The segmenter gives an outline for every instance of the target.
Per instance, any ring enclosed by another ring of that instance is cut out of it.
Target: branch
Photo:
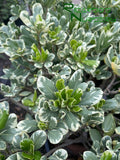
[[[10,98],[8,98],[8,101],[11,102],[16,105],[25,110],[33,116],[34,114],[29,108],[25,106],[20,103],[15,101],[14,99]]]
[[[118,81],[113,84],[114,86],[118,84],[120,84],[120,81]]]
[[[104,91],[104,95],[105,94],[110,91],[111,88],[116,78],[116,75],[114,73],[112,81],[110,83]]]
[[[109,95],[112,94],[110,95],[114,94],[112,95],[119,93],[120,93],[120,87],[119,89],[115,91],[114,90],[110,91],[108,88],[108,93],[104,93],[105,95]]]
[[[73,140],[74,139],[69,139],[69,140],[65,142],[67,143],[64,143],[51,150],[47,153],[45,155],[47,158],[49,156],[58,149],[63,148],[74,143],[79,143],[81,141],[82,137],[80,135],[80,137]]]
[[[8,98],[2,98],[4,99],[0,99],[0,103],[1,102],[8,100]]]

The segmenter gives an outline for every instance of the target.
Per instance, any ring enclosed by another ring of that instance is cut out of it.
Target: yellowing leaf
[[[120,65],[118,65],[113,62],[111,62],[111,66],[113,71],[116,75],[120,76]]]

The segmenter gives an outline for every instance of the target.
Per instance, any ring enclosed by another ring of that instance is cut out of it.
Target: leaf
[[[96,141],[100,142],[101,138],[102,138],[100,132],[98,130],[94,129],[91,129],[90,127],[89,131],[90,137],[94,143],[94,141]]]
[[[60,79],[56,81],[56,87],[58,90],[62,90],[64,87],[65,89],[64,80],[62,79]]]
[[[71,110],[73,112],[78,112],[82,110],[82,108],[80,106],[76,105],[74,105]]]
[[[112,156],[112,153],[109,151],[105,151],[102,155],[100,159],[101,160],[111,160]]]
[[[7,110],[3,110],[3,111],[0,110],[1,111],[0,114],[0,130],[5,128],[7,120],[8,120],[8,117],[9,115]]]
[[[110,99],[108,99],[106,100],[104,105],[102,107],[104,111],[110,111],[114,110],[115,111],[118,107],[118,103],[116,99],[114,98]]]
[[[34,107],[35,103],[34,105],[34,101],[33,103],[30,99],[29,100],[26,96],[23,100],[22,98],[22,103],[24,106],[33,107]]]
[[[105,116],[104,123],[103,121],[102,128],[105,134],[110,135],[112,135],[114,132],[116,125],[115,120],[112,114],[107,114],[109,115]]]
[[[81,62],[91,67],[97,67],[99,65],[99,61],[95,60],[85,60]]]
[[[56,98],[54,93],[56,90],[55,86],[52,80],[49,79],[45,77],[41,76],[39,76],[37,82],[37,87],[42,94],[45,95],[46,98],[51,99],[55,99]]]
[[[39,62],[40,60],[41,62],[41,55],[39,50],[35,44],[34,43],[31,47],[35,53],[36,55],[36,57],[33,56],[33,60],[35,60]]]
[[[12,113],[11,113],[8,118],[8,120],[6,124],[6,128],[15,128],[17,125],[17,118],[16,114]]]
[[[113,71],[116,75],[120,76],[120,65],[118,65],[113,62],[111,62],[111,66]]]
[[[35,3],[32,8],[33,16],[36,21],[36,16],[38,15],[42,16],[43,14],[43,9],[40,3]]]
[[[23,139],[20,143],[20,148],[24,151],[28,151],[29,152],[31,148],[32,145],[34,145],[33,141],[30,139]]]
[[[28,133],[35,131],[37,128],[37,122],[34,120],[24,120],[20,121],[17,125],[17,126],[20,130],[25,131]]]
[[[34,155],[34,159],[37,160],[41,160],[41,153],[39,151],[35,151]]]
[[[88,92],[84,92],[84,93],[81,100],[80,105],[94,105],[98,103],[102,98],[103,92],[101,89],[97,88],[95,88],[95,89]]]
[[[5,110],[8,112],[9,112],[9,103],[6,101],[2,101],[4,102],[0,102],[0,108],[2,111]]]
[[[37,99],[37,91],[36,90],[34,92],[33,101],[34,103]]]
[[[29,136],[26,132],[22,132],[22,134],[20,131],[19,133],[14,135],[12,142],[12,145],[16,148],[20,148],[20,143],[22,140],[27,138],[28,140]]]
[[[49,130],[48,133],[48,138],[50,142],[50,143],[55,144],[57,144],[62,140],[63,136],[61,132],[59,130],[53,129],[54,130]]]
[[[16,134],[20,131],[18,129],[14,128],[9,128],[11,129],[4,130],[4,131],[0,136],[4,141],[10,144],[11,144],[12,141],[14,136],[16,135],[14,134]]]
[[[71,112],[67,112],[67,113],[64,119],[63,118],[64,121],[67,125],[70,130],[76,132],[79,128],[80,127],[79,120],[77,117],[78,116],[76,116],[72,113]]]
[[[120,135],[120,126],[116,128],[115,129],[116,134]]]
[[[92,152],[90,151],[85,151],[83,154],[83,159],[86,160],[98,160],[97,156]]]
[[[26,159],[33,160],[34,156],[33,154],[29,154],[29,153],[22,152],[22,157],[24,157]]]
[[[63,149],[59,149],[53,153],[53,155],[58,157],[58,158],[62,160],[66,160],[68,156],[67,151]]]
[[[82,71],[80,70],[78,70],[74,72],[69,81],[68,85],[71,89],[75,90],[78,89],[80,84],[82,80],[82,76],[81,78],[82,74]]]
[[[25,25],[30,26],[31,26],[31,23],[29,19],[29,15],[27,11],[21,11],[20,16],[21,21],[22,20]]]
[[[44,132],[46,131],[39,130],[37,131],[36,131],[32,134],[31,139],[32,139],[34,143],[35,149],[36,150],[40,149],[40,147],[44,145],[46,141],[47,137],[46,133]]]
[[[41,46],[41,62],[45,62],[47,60],[48,54],[49,53],[48,50],[44,51],[44,50]]]
[[[64,122],[60,121],[61,122],[58,122],[56,129],[59,130],[60,130],[60,132],[64,135],[66,135],[68,132],[68,128],[66,124]]]
[[[7,149],[6,148],[6,142],[5,141],[1,141],[0,139],[0,151],[3,150]]]
[[[49,123],[49,129],[54,129],[57,125],[57,118],[53,117],[51,117]]]
[[[17,158],[17,154],[16,153],[11,155],[5,160],[16,160]]]

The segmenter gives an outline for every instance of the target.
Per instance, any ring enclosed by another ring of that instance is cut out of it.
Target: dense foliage
[[[18,5],[11,5],[11,12],[12,16],[7,25],[0,26],[0,53],[5,53],[9,58],[11,62],[11,67],[3,70],[4,74],[1,78],[10,80],[10,85],[0,84],[0,92],[6,99],[0,102],[0,158],[10,160],[28,160],[63,160],[67,159],[68,155],[67,151],[63,149],[69,141],[75,141],[69,137],[76,135],[79,142],[88,147],[89,151],[85,151],[82,156],[84,160],[120,160],[120,96],[119,92],[120,83],[119,79],[120,73],[120,24],[119,19],[120,5],[120,1],[112,0],[85,0],[78,5],[82,8],[111,8],[110,12],[106,13],[86,13],[82,14],[85,22],[80,21],[74,17],[71,22],[71,14],[63,8],[65,2],[70,2],[72,1],[42,0],[38,0],[30,3],[30,0],[24,2],[28,8]],[[19,107],[21,107],[27,111],[25,119],[18,122],[16,114],[9,111],[9,102],[15,103]],[[91,21],[87,21],[88,18],[97,16],[115,18],[116,22],[102,20],[101,22]],[[48,142],[54,146],[60,145],[47,153],[42,152],[42,147]],[[14,23],[19,17],[24,24],[19,27]],[[74,15],[74,10],[71,10]]]

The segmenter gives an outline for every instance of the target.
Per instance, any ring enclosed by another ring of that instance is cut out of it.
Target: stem
[[[110,91],[111,88],[116,78],[116,75],[114,73],[112,81],[110,83],[104,91],[104,95],[105,94]]]
[[[80,143],[78,142],[82,139],[81,138],[80,136],[79,138],[77,138],[73,140],[74,139],[69,139],[67,142],[60,145],[51,150],[47,153],[44,155],[48,157],[49,156],[55,151],[58,149],[65,147],[74,143]]]
[[[37,36],[38,48],[40,51],[41,53],[41,44],[40,43],[39,32],[37,30]]]

